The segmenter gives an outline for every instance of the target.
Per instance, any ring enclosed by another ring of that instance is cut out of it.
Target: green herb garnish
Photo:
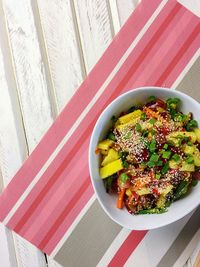
[[[161,160],[160,160],[156,162],[156,166],[162,166],[163,165],[163,161]]]
[[[148,131],[144,131],[143,133],[143,137],[147,137],[148,135]]]
[[[169,98],[168,100],[167,98],[166,104],[167,102],[167,106],[171,108],[176,109],[177,105],[180,103],[180,99],[176,98]]]
[[[149,96],[147,100],[148,103],[156,101],[156,97],[154,96]]]
[[[149,148],[150,152],[154,152],[156,149],[156,141],[154,140],[152,140],[149,145]]]
[[[165,163],[161,171],[162,174],[166,174],[168,171],[169,167],[169,163],[167,163],[169,162]]]
[[[151,155],[150,160],[152,162],[157,162],[159,159],[159,155],[155,153]]]
[[[135,128],[137,132],[141,132],[142,128],[140,124],[138,122],[135,126]]]
[[[174,154],[172,157],[172,159],[176,162],[178,162],[180,160],[180,156],[178,154]]]
[[[171,151],[163,151],[162,153],[162,157],[165,159],[169,159],[171,155]]]
[[[193,187],[197,185],[198,181],[199,180],[193,179],[191,183]]]
[[[124,168],[128,168],[129,166],[128,162],[125,160],[121,162],[123,163],[122,164]]]
[[[182,181],[181,181],[176,190],[174,194],[174,200],[178,199],[187,193],[189,186],[189,182],[184,180]]]
[[[188,131],[192,131],[193,129],[198,127],[198,124],[196,120],[190,120],[186,125],[186,130]]]
[[[187,144],[189,146],[193,146],[193,143],[190,141],[188,141]]]
[[[132,136],[132,132],[130,130],[129,133],[128,131],[124,137],[124,139],[128,139]]]
[[[155,163],[153,161],[149,161],[147,164],[149,168],[150,166],[150,168],[155,166]]]
[[[185,161],[189,164],[193,164],[194,163],[194,159],[192,155],[188,155]]]
[[[156,120],[155,118],[151,118],[149,121],[150,124],[155,124]]]
[[[168,148],[168,144],[165,144],[163,148],[166,149]]]
[[[115,136],[113,132],[110,132],[108,135],[108,139],[115,141],[116,140]]]
[[[142,113],[140,119],[144,121],[147,117],[146,113]]]
[[[121,181],[124,183],[126,183],[127,180],[129,180],[128,174],[127,176],[125,173],[122,173],[121,176]]]
[[[155,177],[158,181],[159,180],[161,176],[161,174],[156,174]]]

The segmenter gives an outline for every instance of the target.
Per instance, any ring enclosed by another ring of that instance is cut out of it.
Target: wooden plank
[[[113,28],[113,35],[116,35],[119,31],[121,27],[119,17],[118,9],[117,5],[117,1],[115,0],[111,0],[107,2],[108,4],[108,8],[110,12],[110,18],[111,24]]]
[[[39,16],[41,20],[41,26],[43,31],[43,35],[45,42],[50,66],[50,70],[51,74],[58,105],[58,109],[61,110],[66,104],[71,97],[82,81],[86,74],[85,71],[84,62],[81,54],[78,40],[76,35],[75,26],[73,19],[70,1],[66,1],[48,0],[50,1],[37,0]]]
[[[13,241],[13,237],[11,232],[2,225],[4,224],[0,224],[0,241],[1,239],[0,246],[0,252],[1,266],[9,267],[13,267],[17,266],[17,261],[16,257],[15,252]]]
[[[138,4],[141,0],[116,0],[118,9],[120,24],[122,27],[126,21]]]
[[[74,3],[75,14],[78,25],[82,46],[83,54],[85,61],[87,73],[91,70],[95,63],[96,63],[110,43],[112,39],[112,27],[110,23],[110,18],[106,0],[75,0],[70,2],[73,4]]]
[[[18,87],[18,91],[23,117],[29,149],[31,152],[52,123],[54,116],[52,113],[47,86],[45,69],[43,61],[41,56],[40,49],[31,6],[31,2],[28,0],[14,1],[16,0],[7,0],[3,1],[9,39],[12,52],[13,61],[16,72],[16,78]]]
[[[47,127],[51,124],[52,120],[50,105],[48,101],[48,94],[45,82],[45,78],[44,67],[39,53],[39,49],[34,28],[33,18],[31,16],[31,6],[27,6],[29,2],[23,3],[21,2],[17,4],[13,1],[6,1],[1,4],[0,12],[1,18],[1,40],[3,59],[1,56],[0,61],[4,65],[0,66],[1,90],[0,106],[2,110],[1,115],[5,117],[1,118],[0,132],[1,140],[0,149],[0,161],[3,179],[6,186],[17,170],[22,164],[27,155],[28,148],[26,146],[28,140],[30,144],[30,150],[32,150]],[[14,234],[14,240],[18,264],[20,266],[29,266],[40,267],[46,265],[44,254],[22,238]],[[22,120],[20,111],[22,110],[25,115]],[[23,129],[26,128],[27,134],[27,140]],[[10,252],[10,258],[14,252]],[[9,240],[10,246],[12,245]]]

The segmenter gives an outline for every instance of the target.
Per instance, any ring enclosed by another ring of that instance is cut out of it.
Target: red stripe
[[[117,267],[124,266],[127,260],[138,245],[142,240],[146,234],[148,232],[146,231],[132,231],[119,249],[112,259],[108,266],[109,267]]]
[[[200,22],[195,28],[187,39],[185,43],[182,46],[179,51],[170,63],[162,74],[159,78],[156,83],[156,86],[162,86],[162,85],[167,77],[168,77],[178,63],[180,59],[186,51],[190,46],[190,45],[198,36],[200,32]]]
[[[42,167],[52,153],[83,111],[94,96],[115,66],[130,45],[141,30],[152,14],[160,4],[161,0],[154,0],[149,7],[149,0],[143,0],[128,21],[114,39],[112,43],[108,48],[88,77],[83,83],[55,122],[42,139],[40,143],[32,153],[23,166],[17,173],[0,197],[0,220],[3,221],[13,206],[18,200]],[[144,13],[141,16],[141,7]],[[113,51],[115,51],[115,55],[113,58]]]

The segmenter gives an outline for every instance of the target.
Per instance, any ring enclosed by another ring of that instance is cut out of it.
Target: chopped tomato
[[[157,190],[159,189],[153,188],[153,190],[152,190],[154,194],[159,195],[160,195],[159,191]]]
[[[168,127],[163,127],[162,129],[161,127],[161,131],[164,135],[168,135],[169,133],[170,132]]]

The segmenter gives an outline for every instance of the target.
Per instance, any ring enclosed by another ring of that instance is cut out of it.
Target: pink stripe
[[[124,265],[129,257],[144,237],[146,235],[147,231],[132,231],[122,245],[114,256],[110,263],[109,263],[108,267],[124,266]]]
[[[74,198],[75,194],[77,196],[76,201],[78,200],[79,196],[79,192],[82,188],[82,184],[83,185],[87,179],[88,173],[87,157],[85,154],[79,160],[82,161],[82,165],[76,169],[75,168],[69,173],[63,173],[60,178],[60,179],[56,185],[56,189],[51,190],[43,201],[39,203],[38,208],[33,215],[29,217],[28,221],[23,228],[21,228],[18,232],[22,235],[30,236],[34,242],[35,238],[39,235],[39,239],[41,239],[46,235],[51,227],[55,222],[59,216],[60,212],[65,208],[66,203],[70,202]],[[64,178],[69,174],[72,180],[70,181]],[[38,229],[38,222],[40,226]],[[67,212],[70,212],[69,208]],[[73,208],[73,206],[70,207]]]
[[[70,156],[74,155],[75,151],[70,153],[70,151],[65,150],[63,154],[59,154],[59,162],[60,162],[55,171],[55,167],[52,163],[47,172],[42,181],[37,183],[34,188],[25,200],[8,223],[7,226],[13,229],[18,232],[23,233],[24,231],[20,231],[24,225],[31,226],[34,221],[34,215],[37,222],[39,217],[39,213],[42,212],[43,207],[47,202],[49,206],[49,200],[54,192],[56,192],[59,186],[65,183],[66,189],[73,183],[80,183],[80,180],[77,174],[81,173],[81,177],[84,177],[81,171],[84,165],[84,163],[87,164],[87,157],[89,141],[89,137],[85,138],[82,135],[82,139],[86,141],[80,145],[76,152],[79,158],[73,157],[67,166],[69,158],[65,156],[68,152]],[[84,173],[87,177],[88,172]],[[46,209],[45,211],[47,216]],[[68,168],[65,167],[68,166]],[[76,166],[76,168],[73,167]]]
[[[119,33],[114,39],[112,43],[108,48],[88,77],[80,87],[66,107],[49,130],[42,139],[40,143],[33,152],[21,169],[17,173],[9,185],[0,196],[0,220],[3,221],[9,212],[33,179],[47,160],[74,123],[91,100],[117,63],[153,13],[161,2],[161,0],[154,0],[150,7],[148,1],[149,0],[143,0],[142,2]],[[144,13],[141,17],[141,8]],[[113,51],[115,51],[115,57],[113,57]],[[34,168],[30,168],[30,166],[34,166]],[[10,198],[7,198],[8,194]]]
[[[188,37],[186,41],[181,47],[181,48],[174,58],[167,67],[164,72],[159,78],[156,83],[156,85],[161,86],[166,79],[168,77],[169,77],[173,70],[176,66],[180,60],[182,56],[188,49],[188,48],[192,42],[196,39],[199,45],[199,39],[200,27],[200,23],[198,23],[195,28],[192,32]]]
[[[55,180],[67,165],[73,157],[71,155],[75,156],[76,150],[77,152],[82,144],[82,140],[88,137],[88,135],[91,131],[95,122],[99,115],[102,109],[102,107],[107,99],[115,89],[119,82],[119,78],[124,76],[124,73],[127,68],[127,64],[120,70],[120,74],[116,75],[112,82],[104,94],[98,101],[94,108],[94,112],[90,112],[82,122],[79,127],[70,139],[70,141],[64,147],[59,155],[54,161],[54,171],[52,166],[49,167],[52,173],[57,172],[53,176]],[[152,30],[154,34],[158,27],[163,24],[162,28],[160,29],[159,33],[162,34],[162,30],[167,24],[169,20],[173,19],[173,15],[182,7],[178,4],[174,5],[169,5],[161,12],[160,17],[162,16],[165,18],[158,18],[155,24],[151,28],[148,33],[151,37],[152,33]],[[43,181],[43,179],[52,178],[49,176],[49,172],[46,172],[42,177],[38,184],[40,186],[36,189],[32,189],[40,193],[39,198],[39,202],[37,199],[34,205],[32,205],[31,210],[27,212],[29,215],[34,212],[34,210],[41,199],[44,198],[44,192],[47,192],[49,190],[42,191],[41,194],[39,189],[47,185]],[[146,44],[148,44],[148,40],[146,37],[144,45],[143,42],[136,51],[132,54],[133,56],[142,55],[141,53],[144,51]],[[20,223],[16,230],[19,231],[25,220],[22,218]],[[152,44],[156,43],[157,39],[153,38],[151,42]],[[171,10],[172,11],[169,18],[165,19]],[[134,62],[134,58],[130,57],[129,61]],[[14,216],[12,220],[18,222],[16,217]],[[63,156],[67,155],[64,161],[63,160]],[[54,181],[49,183],[53,186]],[[80,131],[82,135],[80,139]],[[157,38],[159,37],[158,33],[156,37]],[[92,123],[90,122],[93,118]],[[24,217],[27,218],[28,216]]]
[[[197,22],[196,18],[186,11],[186,9],[182,9],[177,15],[175,19],[173,24],[169,25],[164,35],[160,39],[160,40],[149,53],[146,59],[137,71],[136,71],[127,84],[126,88],[130,89],[136,87],[147,84],[155,84],[155,72],[157,75],[157,77],[161,75],[168,65],[173,59],[175,57],[184,41],[188,36],[193,28],[196,26]]]
[[[90,185],[87,189],[87,190],[82,196],[75,204],[74,208],[68,214],[64,214],[63,218],[61,218],[61,222],[62,221],[64,217],[64,220],[61,225],[60,221],[56,224],[54,226],[56,225],[58,226],[57,230],[57,234],[55,236],[54,229],[52,226],[52,233],[53,233],[52,237],[48,235],[47,238],[43,244],[41,243],[39,246],[40,249],[44,251],[49,255],[50,255],[55,247],[55,245],[59,242],[66,232],[64,229],[69,229],[69,228],[71,225],[71,221],[74,221],[83,209],[83,203],[87,203],[89,201],[93,194],[93,189],[91,185],[90,183]],[[88,179],[90,182],[89,176]]]

